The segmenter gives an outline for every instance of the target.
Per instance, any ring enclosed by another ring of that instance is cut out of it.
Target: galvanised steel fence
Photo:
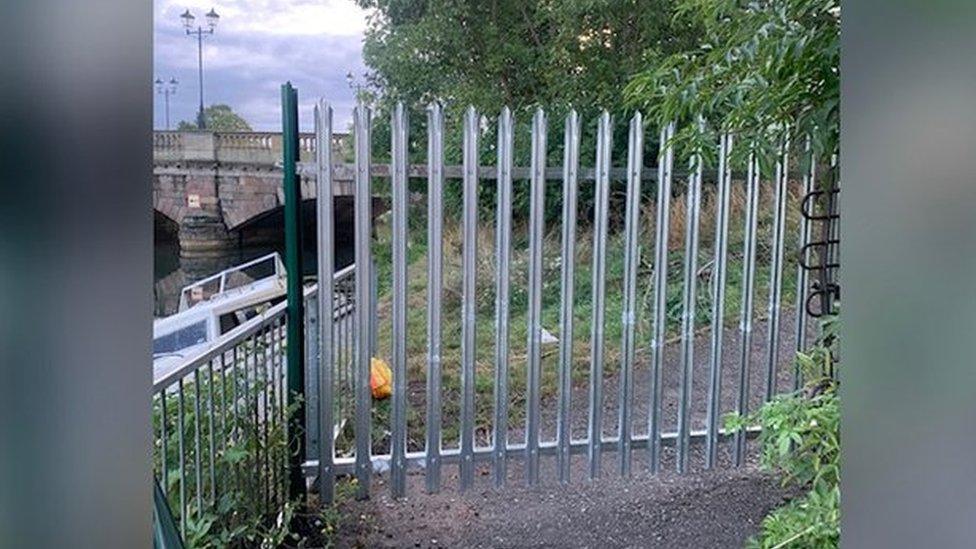
[[[359,498],[368,496],[375,471],[388,469],[392,496],[405,496],[409,470],[422,470],[426,491],[440,491],[445,467],[457,467],[457,489],[470,489],[483,472],[498,487],[508,481],[510,464],[517,464],[527,485],[540,483],[542,459],[554,458],[556,479],[567,483],[573,474],[572,460],[585,460],[585,477],[601,476],[605,452],[613,455],[613,468],[629,476],[636,455],[651,473],[661,472],[666,448],[677,472],[689,471],[693,443],[703,443],[703,467],[745,463],[748,433],[727,433],[720,425],[724,412],[745,413],[777,393],[801,386],[800,371],[781,367],[782,358],[807,345],[807,277],[795,254],[810,237],[809,221],[798,213],[799,196],[814,191],[817,159],[791,164],[790,153],[810,156],[809,139],[797,147],[786,141],[771,159],[750,151],[741,166],[732,163],[733,147],[753,148],[729,135],[718,136],[713,151],[699,150],[679,160],[671,144],[677,126],[661,127],[655,146],[645,142],[645,122],[638,112],[630,121],[626,159],[612,159],[614,121],[606,111],[596,119],[595,166],[581,168],[581,117],[573,110],[565,117],[561,168],[548,167],[547,114],[540,108],[531,119],[531,166],[514,167],[515,120],[507,107],[490,123],[471,107],[462,116],[461,166],[445,166],[445,111],[436,103],[427,108],[425,165],[410,165],[409,152],[424,140],[411,138],[407,109],[400,103],[391,114],[390,164],[373,162],[372,111],[361,105],[355,109],[353,126],[355,190],[355,303],[364,302],[376,293],[374,177],[389,181],[389,288],[378,316],[375,307],[355,309],[353,326],[337,339],[333,314],[342,292],[319,292],[318,359],[309,389],[322,404],[347,399],[350,386],[335,379],[335,361],[352,357],[354,399],[352,448],[337,450],[333,405],[318,407],[317,441],[305,464],[307,476],[317,478],[322,502],[332,501],[338,476],[355,476]],[[447,362],[445,297],[445,264],[460,273],[459,356]],[[393,367],[393,390],[387,415],[379,415],[369,387],[373,353],[385,354]],[[491,185],[495,201],[493,250],[479,246],[479,190]],[[547,248],[545,202],[550,181],[561,182],[558,252]],[[334,244],[332,200],[319,200],[319,261],[331,265]],[[488,259],[494,281],[481,276],[480,289],[495,293],[491,338],[479,337],[479,267]],[[328,197],[335,171],[346,169],[327,148],[317,151],[315,172],[320,197]],[[410,216],[426,220],[426,261],[422,269],[409,259]],[[321,100],[314,111],[318,143],[331,141],[333,120],[331,105]],[[490,367],[491,413],[478,415],[478,376]],[[426,347],[420,352],[411,343],[419,327],[407,320],[418,306],[426,308]],[[527,184],[528,206],[513,228],[513,184]],[[588,339],[580,347],[579,289],[587,290]],[[482,140],[497,138],[495,166],[481,166]],[[446,214],[447,185],[461,185],[460,211]],[[619,326],[619,355],[608,365],[608,326]],[[542,305],[552,283],[559,285],[557,321]],[[619,284],[608,284],[608,256],[623,255]],[[444,243],[446,218],[460,231],[460,252]],[[585,436],[575,436],[574,419],[581,394],[585,400]],[[579,212],[580,185],[593,185],[592,212]],[[388,348],[378,351],[374,333],[381,322],[390,322]],[[558,350],[546,351],[546,321],[558,323]],[[426,205],[408,193],[409,180],[426,180]],[[514,354],[513,328],[524,319],[524,356]],[[791,302],[785,302],[784,277],[788,268],[798,269]],[[580,241],[578,220],[591,221],[592,244]],[[513,258],[515,229],[524,231],[528,246]],[[513,288],[525,294],[525,311],[512,311]],[[457,424],[457,444],[444,444],[447,421]],[[769,293],[765,314],[756,314],[757,289]],[[620,304],[620,319],[607,317],[608,295]],[[758,348],[753,341],[759,317],[765,324],[764,342]],[[704,341],[708,359],[695,361],[696,341]],[[684,232],[676,245],[671,241],[677,215]],[[793,344],[784,352],[780,332],[792,331]],[[377,451],[376,435],[389,436],[387,451]],[[776,168],[765,177],[759,167],[763,159]],[[783,330],[783,314],[794,314],[793,327]],[[449,391],[442,383],[455,375],[459,386]],[[717,168],[706,169],[705,156],[717,156]],[[575,282],[588,266],[588,287]],[[546,383],[555,384],[554,398],[542,393]],[[410,287],[420,269],[423,290]],[[738,335],[725,327],[738,316]],[[526,278],[512,279],[525,261]],[[645,239],[642,224],[653,227],[653,237]],[[422,422],[421,437],[407,436]],[[584,372],[573,371],[580,359],[586,362]],[[641,198],[651,196],[654,203],[645,208]],[[621,250],[610,250],[611,242],[622,242]],[[487,362],[478,349],[491,350]],[[458,417],[444,416],[449,407]]]
[[[547,115],[540,109],[531,119],[529,166],[515,166],[516,120],[507,108],[490,124],[472,108],[462,115],[461,165],[445,164],[445,110],[435,103],[427,110],[425,165],[409,164],[411,141],[406,108],[399,104],[391,115],[390,162],[375,163],[372,152],[372,112],[361,105],[354,113],[354,165],[337,163],[330,148],[316,149],[313,173],[318,185],[318,272],[333,272],[335,240],[331,178],[344,170],[355,174],[355,264],[333,274],[330,291],[305,288],[305,431],[288,434],[287,419],[298,400],[286,394],[286,306],[282,303],[249,320],[153,384],[153,469],[185,534],[188,524],[229,505],[253,517],[276,511],[288,500],[288,437],[305,436],[307,478],[317,481],[321,502],[333,501],[337,476],[355,476],[359,497],[367,496],[376,470],[388,470],[393,496],[406,495],[409,470],[422,470],[424,489],[435,492],[448,480],[464,492],[484,474],[501,487],[515,474],[531,485],[542,481],[547,470],[562,483],[575,476],[598,477],[608,468],[631,475],[636,459],[653,474],[672,464],[676,471],[745,463],[748,433],[727,433],[719,425],[724,412],[745,413],[779,392],[800,387],[799,370],[782,368],[783,334],[793,338],[787,353],[807,345],[812,299],[823,301],[836,292],[837,251],[836,181],[819,190],[815,161],[793,162],[801,172],[790,181],[790,154],[809,155],[809,140],[799,148],[784,142],[771,177],[763,177],[755,153],[740,167],[730,160],[734,137],[722,134],[715,145],[716,169],[706,170],[702,150],[678,160],[669,144],[677,128],[672,124],[661,129],[654,144],[648,143],[640,113],[630,119],[626,158],[613,162],[613,120],[606,111],[597,118],[593,167],[581,167],[582,118],[573,110],[565,117],[559,169],[548,166]],[[382,405],[371,398],[370,367],[373,356],[389,358],[393,371],[393,399]],[[410,258],[410,216],[422,221],[426,252],[421,270]],[[316,140],[332,142],[332,109],[323,101],[316,108]],[[389,222],[375,220],[375,197],[388,192]],[[377,264],[380,224],[389,233],[387,265]],[[485,185],[493,189],[493,220],[477,202]],[[409,180],[426,182],[426,205],[407,192]],[[545,214],[553,189],[558,189],[558,228]],[[492,297],[490,320],[479,314],[479,291]],[[789,268],[797,269],[791,296],[783,293]],[[581,211],[582,186],[590,186],[592,205]],[[381,269],[391,282],[377,305]],[[484,148],[493,149],[495,166],[480,165]],[[487,220],[493,230],[488,246],[478,244]],[[764,315],[755,305],[760,290],[769,295]],[[460,300],[460,316],[449,319],[451,299]],[[423,309],[423,325],[410,321],[411,309]],[[426,339],[420,352],[411,340],[418,329]],[[526,191],[526,205],[515,205],[516,190]],[[460,251],[445,238],[456,229]],[[558,345],[551,346],[546,324],[556,332]],[[764,323],[764,338],[753,338],[759,321]],[[376,335],[384,323],[389,327],[380,345]],[[460,204],[444,199],[459,189]],[[592,234],[587,242],[580,239],[583,226]],[[737,335],[725,324],[738,319]],[[789,312],[794,326],[781,326]],[[490,262],[490,281],[481,270]]]
[[[200,521],[231,508],[242,517],[258,517],[277,513],[288,499],[287,438],[301,433],[287,433],[287,417],[298,401],[287,393],[286,336],[286,303],[282,302],[241,324],[171,372],[153,381],[152,389],[154,473],[167,498],[185,537],[189,521]],[[353,394],[350,317],[356,306],[351,294],[353,267],[347,267],[334,274],[333,320],[336,357],[331,361],[340,395],[331,401],[336,424],[325,431],[333,433],[352,416],[351,400],[340,396]],[[306,330],[314,330],[317,314],[318,287],[307,287],[303,295],[307,305]],[[306,403],[318,416],[318,401]],[[313,331],[306,335],[309,341],[318,341]],[[307,355],[319,352],[314,346],[308,346]],[[314,423],[316,440],[319,425]]]

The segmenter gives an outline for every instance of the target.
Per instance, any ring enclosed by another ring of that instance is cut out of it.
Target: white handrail
[[[245,269],[267,261],[274,258],[274,276],[279,277],[285,274],[284,267],[279,255],[276,251],[272,253],[256,258],[242,264],[231,267],[185,286],[181,289],[180,294],[179,310],[186,310],[188,304],[186,296],[188,291],[198,287],[202,287],[208,283],[219,279],[220,281],[218,293],[223,293],[226,289],[226,281],[229,274],[242,271]]]

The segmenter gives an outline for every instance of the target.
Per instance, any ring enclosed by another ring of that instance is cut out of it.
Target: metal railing
[[[720,134],[715,145],[719,165],[705,202],[703,149],[689,154],[686,175],[675,172],[674,123],[660,129],[657,175],[649,178],[644,162],[644,122],[638,112],[631,120],[625,169],[612,168],[613,121],[606,111],[597,120],[596,162],[593,168],[580,168],[581,121],[575,111],[566,116],[562,170],[547,167],[547,116],[540,108],[532,119],[530,168],[513,166],[514,120],[508,108],[489,126],[472,107],[463,118],[463,164],[457,173],[444,174],[444,109],[436,103],[428,108],[427,164],[422,174],[408,164],[408,119],[402,104],[392,112],[391,164],[381,172],[390,182],[391,289],[386,304],[393,385],[389,424],[389,452],[374,449],[374,405],[370,390],[370,364],[375,344],[370,339],[379,321],[372,307],[355,309],[355,325],[341,337],[352,336],[354,383],[340,387],[329,377],[335,353],[321,354],[321,376],[310,381],[306,389],[325,402],[346,398],[354,390],[354,456],[335,451],[336,431],[319,427],[318,444],[305,463],[306,474],[319,479],[321,501],[332,501],[336,476],[354,474],[359,497],[368,497],[375,465],[389,466],[392,496],[405,495],[407,469],[423,468],[427,491],[440,491],[443,466],[457,463],[459,490],[471,489],[478,464],[489,464],[495,486],[506,483],[508,461],[521,460],[527,485],[540,482],[540,457],[555,456],[558,480],[569,481],[571,456],[585,454],[589,479],[602,475],[602,453],[615,452],[615,469],[629,476],[636,451],[652,474],[661,471],[665,446],[674,448],[673,465],[679,473],[688,470],[691,443],[704,443],[704,468],[718,466],[720,442],[730,441],[731,461],[740,466],[745,461],[747,432],[728,433],[718,425],[724,411],[744,413],[789,385],[780,379],[779,357],[784,273],[788,264],[785,248],[789,191],[789,142],[769,161],[776,173],[764,180],[756,153],[735,168],[746,172],[745,181],[733,181],[733,136]],[[450,394],[458,414],[458,445],[444,448],[445,371],[443,329],[445,251],[443,247],[445,177],[461,179],[460,246],[460,356],[450,367],[460,386]],[[585,174],[594,181],[586,437],[574,437],[572,421],[574,343],[578,187]],[[355,301],[362,302],[374,292],[372,182],[377,172],[371,156],[371,110],[360,105],[354,112],[355,190]],[[420,176],[427,179],[426,350],[408,351],[407,178]],[[545,363],[555,370],[555,399],[543,399],[543,301],[545,286],[545,185],[554,176],[562,179],[558,357]],[[517,362],[525,381],[520,400],[511,393],[511,374],[515,366],[511,297],[513,180],[528,179],[526,278],[525,354]],[[493,170],[491,185],[497,188],[494,264],[495,315],[492,338],[477,338],[478,200],[480,180]],[[624,182],[620,319],[607,317],[607,292],[620,290],[607,284],[611,186],[615,180]],[[408,449],[408,359],[424,354],[423,441],[420,451]],[[727,358],[724,351],[729,261],[741,262],[738,357]],[[604,385],[609,377],[607,325],[620,321],[620,362],[612,365],[616,384],[616,424],[606,433]],[[760,380],[752,376],[756,286],[768,291],[767,330]],[[680,202],[684,205],[682,261],[669,276],[672,207]],[[476,417],[476,368],[493,368],[492,413]],[[742,240],[729,237],[733,186],[745,193]],[[641,342],[634,330],[643,311],[637,293],[639,271],[647,282],[649,338]],[[479,167],[479,139],[497,127],[497,166]],[[322,154],[313,166],[320,192],[330,188],[336,169],[329,154]],[[316,127],[320,140],[332,135],[332,108],[324,100],[316,106]],[[707,337],[706,383],[694,384],[696,339]],[[642,187],[649,179],[655,188],[651,215],[641,207]],[[646,419],[636,417],[636,385],[647,387]],[[636,352],[649,354],[647,377],[636,378]],[[555,436],[547,440],[542,431],[542,417],[555,413]],[[653,246],[651,274],[641,267],[641,246]],[[640,227],[644,215],[654,227],[653,241],[642,242]],[[479,364],[478,345],[494,347],[492,364]],[[524,412],[524,425],[509,426],[509,418],[517,401]],[[714,234],[703,236],[701,216],[707,204]],[[319,210],[320,231],[335,222],[331,209]],[[331,327],[319,325],[320,341],[335,343]],[[706,267],[710,283],[704,296],[696,285]],[[761,192],[771,207],[768,218],[759,213]],[[326,312],[335,308],[324,293],[317,305]],[[328,405],[319,409],[320,426],[327,426]],[[665,388],[665,371],[673,377],[677,392]],[[666,348],[675,345],[678,355],[669,365]],[[706,298],[707,321],[701,320],[701,299]],[[513,426],[523,440],[510,439]],[[669,294],[680,294],[680,301],[668,301]],[[770,233],[768,246],[758,241]],[[633,427],[642,421],[643,434]]]
[[[285,354],[286,340],[286,303],[282,302],[226,333],[208,348],[197,352],[169,374],[154,381],[152,389],[154,473],[169,501],[181,530],[185,534],[188,520],[199,520],[222,505],[234,505],[242,517],[266,516],[270,512],[277,512],[288,499],[287,440],[286,424],[289,411],[297,404],[294,395],[287,395]],[[336,340],[351,341],[347,320],[355,310],[355,303],[349,297],[353,268],[349,267],[334,273],[335,295]],[[339,343],[333,363],[343,394],[352,394],[351,354],[345,345]],[[345,424],[352,408],[342,399],[336,399],[336,424]],[[305,309],[314,311],[319,288],[314,286],[304,290]],[[317,334],[313,331],[305,336],[313,342]]]
[[[154,382],[152,389],[154,469],[185,536],[188,520],[199,519],[216,508],[224,497],[236,497],[232,504],[242,506],[241,516],[258,516],[282,505],[286,501],[285,415],[291,400],[285,393],[285,372],[283,356],[285,308],[280,304],[229,332],[208,349],[197,354],[172,373]]]
[[[331,361],[335,391],[331,399],[332,405],[332,441],[341,440],[340,436],[345,426],[353,421],[355,388],[353,351],[355,340],[354,336],[355,294],[354,266],[350,265],[335,273],[334,284],[331,348],[333,357]],[[318,291],[305,304],[306,361],[305,389],[306,401],[306,450],[309,456],[319,453],[320,436],[321,406],[324,401],[320,396],[318,385],[322,349],[318,306],[317,308]],[[351,448],[341,443],[333,446],[338,453],[348,452]]]

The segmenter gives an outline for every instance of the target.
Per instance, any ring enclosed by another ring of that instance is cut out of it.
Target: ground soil
[[[604,453],[602,478],[587,481],[587,464],[583,455],[573,456],[571,484],[558,484],[553,458],[541,458],[541,484],[527,489],[520,460],[510,460],[507,486],[499,491],[492,487],[488,463],[477,469],[475,488],[461,495],[457,489],[457,467],[444,467],[442,492],[426,495],[422,470],[408,474],[406,499],[393,500],[390,496],[387,473],[374,477],[370,499],[363,501],[346,500],[340,503],[341,518],[336,545],[345,547],[740,547],[757,529],[765,514],[796,495],[796,489],[784,488],[774,476],[758,469],[755,442],[749,445],[747,464],[739,468],[732,466],[730,442],[720,446],[717,468],[705,471],[701,445],[691,445],[688,474],[675,474],[674,448],[664,448],[661,474],[649,475],[645,450],[634,450],[631,478],[619,477],[615,452]],[[733,411],[739,391],[741,331],[736,327],[725,329],[720,394],[723,412]],[[705,333],[695,339],[691,413],[693,430],[704,428],[711,338]],[[754,322],[749,393],[753,409],[762,402],[766,384],[768,322]],[[675,430],[680,379],[680,351],[678,343],[666,347],[664,375],[663,430]],[[779,351],[776,358],[776,389],[784,392],[793,386],[794,312],[786,309],[781,317]],[[638,360],[635,366],[634,433],[646,433],[650,373],[647,360]],[[604,378],[604,432],[608,437],[616,431],[619,381],[615,375]],[[574,437],[586,436],[587,386],[574,388],[572,421]],[[555,432],[555,402],[543,404],[543,440],[551,440]],[[522,440],[523,432],[513,426],[509,440]]]

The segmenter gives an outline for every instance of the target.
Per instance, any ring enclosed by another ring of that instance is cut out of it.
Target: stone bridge
[[[250,241],[279,238],[280,228],[275,228],[274,218],[282,215],[284,200],[281,169],[282,147],[281,133],[247,132],[196,132],[156,131],[154,135],[153,206],[157,220],[175,226],[182,255],[199,255],[225,250],[236,245],[245,237]],[[342,218],[351,217],[353,184],[350,170],[338,166],[334,178],[337,224],[347,225]],[[304,209],[313,213],[316,193],[313,171],[306,166],[299,170]],[[301,134],[299,146],[301,163],[312,163],[317,144],[314,134]],[[347,146],[347,134],[335,134],[332,145],[336,159],[344,158]]]

